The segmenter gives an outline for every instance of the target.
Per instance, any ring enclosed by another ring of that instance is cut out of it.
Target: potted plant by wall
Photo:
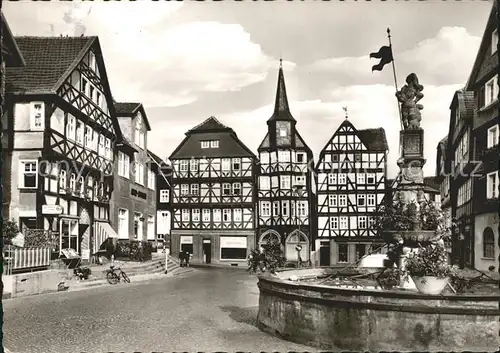
[[[409,254],[405,264],[405,273],[412,278],[419,292],[426,294],[438,295],[442,293],[452,277],[456,276],[456,267],[449,264],[446,250],[442,242],[438,242],[434,244],[430,244],[420,248],[416,251]]]

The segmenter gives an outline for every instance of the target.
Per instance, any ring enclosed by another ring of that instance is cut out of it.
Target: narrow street
[[[218,268],[205,268],[187,275],[146,282],[105,286],[86,290],[42,295],[4,301],[4,347],[15,353],[109,352],[236,351],[312,351],[312,348],[291,343],[265,334],[256,327],[256,322],[259,293],[255,277],[242,270]]]

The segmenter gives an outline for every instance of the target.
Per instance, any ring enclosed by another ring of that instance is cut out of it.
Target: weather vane
[[[343,106],[342,109],[343,109],[345,113],[345,117],[347,120],[348,116],[348,110],[347,106]]]

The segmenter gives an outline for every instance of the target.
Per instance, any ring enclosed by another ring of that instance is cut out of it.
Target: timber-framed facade
[[[280,62],[274,112],[267,122],[268,132],[258,148],[260,166],[258,170],[258,182],[257,233],[259,247],[270,241],[279,242],[283,247],[286,260],[291,261],[298,261],[300,255],[300,260],[305,262],[310,261],[311,249],[314,249],[313,236],[316,222],[315,211],[315,198],[313,190],[313,174],[310,165],[314,165],[313,153],[297,130],[296,126],[297,122],[291,114],[288,102],[282,65]]]
[[[255,199],[254,189],[256,157],[238,138],[234,130],[220,123],[215,117],[211,117],[187,132],[185,138],[168,159],[172,162],[171,206],[172,210],[171,237],[171,253],[176,254],[183,250],[191,253],[193,262],[245,265],[250,249],[254,248],[255,240],[254,209]]]
[[[322,150],[316,167],[317,183],[317,189],[318,227],[315,247],[319,250],[318,265],[323,266],[329,266],[333,264],[354,262],[366,254],[370,248],[383,243],[372,226],[379,213],[379,208],[383,204],[386,194],[387,160],[388,147],[384,129],[380,128],[373,129],[357,130],[351,122],[346,118]]]
[[[16,41],[26,63],[24,67],[7,68],[6,78],[6,113],[4,117],[4,136],[8,136],[4,141],[4,216],[18,221],[21,228],[49,230],[58,235],[59,241],[56,251],[72,249],[81,255],[83,261],[89,261],[92,253],[96,253],[104,239],[116,236],[109,224],[109,202],[113,187],[114,144],[121,138],[99,41],[97,37],[17,37]]]

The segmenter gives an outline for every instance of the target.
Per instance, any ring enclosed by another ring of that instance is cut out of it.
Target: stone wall
[[[500,344],[498,333],[500,313],[498,306],[499,296],[467,296],[463,295],[441,296],[430,296],[412,292],[347,289],[318,285],[307,285],[268,276],[259,276],[260,293],[258,322],[261,329],[289,340],[323,349],[336,350],[363,351],[496,351]],[[301,271],[287,271],[286,277],[296,274]],[[305,276],[316,274],[310,271]]]

